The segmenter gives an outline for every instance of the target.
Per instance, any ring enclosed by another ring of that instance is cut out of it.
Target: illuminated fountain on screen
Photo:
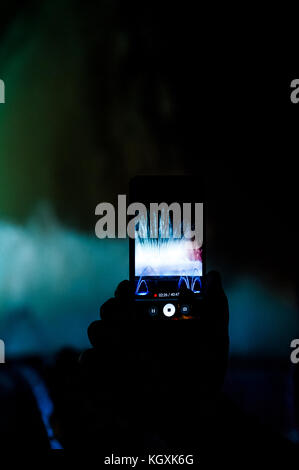
[[[161,218],[159,222],[158,238],[149,238],[150,231],[147,220],[140,222],[138,228],[135,233],[136,238],[135,243],[135,277],[138,278],[136,288],[136,294],[146,296],[149,292],[148,283],[155,278],[177,278],[176,284],[178,289],[184,286],[196,293],[200,291],[202,271],[202,248],[200,243],[196,240],[189,239],[183,235],[174,232],[171,221],[168,221],[169,225],[169,238],[163,237],[163,219]],[[189,233],[186,229],[185,233]]]

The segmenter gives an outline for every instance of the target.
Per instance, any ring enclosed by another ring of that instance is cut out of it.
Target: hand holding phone
[[[114,453],[118,449],[128,449],[131,445],[141,453],[144,445],[147,452],[150,447],[158,451],[157,435],[165,441],[169,449],[186,448],[198,449],[202,431],[206,431],[207,420],[214,425],[218,417],[216,407],[226,371],[228,355],[228,303],[218,273],[212,272],[202,276],[202,299],[199,321],[168,322],[136,321],[141,318],[132,310],[134,302],[129,281],[121,282],[115,292],[115,296],[103,304],[100,311],[102,319],[93,322],[88,329],[88,334],[92,347],[81,355],[82,382],[83,394],[76,393],[76,397],[84,399],[84,410],[90,410],[89,414],[80,416],[82,421],[74,420],[74,432],[76,439],[80,438],[79,444],[90,448],[99,442],[99,431],[107,445],[111,444]],[[81,409],[80,402],[76,408]],[[65,406],[69,406],[68,400]],[[71,411],[73,417],[73,405]]]

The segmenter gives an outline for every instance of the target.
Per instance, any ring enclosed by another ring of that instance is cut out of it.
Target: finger
[[[203,293],[207,296],[211,296],[215,297],[215,295],[224,294],[220,273],[216,271],[209,271],[203,278]]]
[[[221,277],[219,273],[215,271],[210,271],[203,279],[203,290],[205,305],[205,309],[206,313],[205,317],[206,321],[212,325],[215,332],[221,332],[226,335],[228,326],[229,318],[229,311],[227,298],[222,286]]]
[[[124,299],[128,299],[131,293],[131,288],[130,283],[128,280],[124,280],[118,285],[115,291],[115,297],[118,298]]]
[[[91,349],[93,348],[85,350],[81,353],[78,359],[79,364],[84,366],[87,365],[94,365],[94,364],[98,359],[97,353],[96,353],[95,349]]]
[[[87,332],[89,340],[91,344],[91,345],[95,347],[98,343],[99,337],[99,331],[101,326],[101,322],[102,321],[98,320],[93,322],[89,325]]]
[[[101,319],[106,321],[108,320],[112,320],[116,317],[118,316],[119,304],[119,303],[116,298],[109,298],[100,308],[100,315]]]
[[[180,303],[191,303],[191,305],[194,299],[195,301],[195,295],[193,291],[187,288],[185,284],[182,285],[185,287],[181,287],[179,293],[179,299]]]
[[[114,323],[98,320],[91,323],[88,328],[88,334],[89,340],[92,346],[97,349],[100,353],[104,352],[110,356],[114,354],[114,352],[118,350],[119,345],[125,341],[127,331],[124,331],[123,323],[118,322]]]
[[[101,319],[107,322],[113,323],[126,321],[130,319],[131,306],[128,299],[116,298],[112,298],[104,304],[102,306],[100,309],[100,313]]]

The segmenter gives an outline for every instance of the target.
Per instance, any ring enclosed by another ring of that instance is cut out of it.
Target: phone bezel
[[[155,187],[159,187],[163,181],[169,183],[173,180],[179,181],[181,178],[193,180],[194,182],[194,177],[189,177],[187,174],[182,176],[137,176],[130,181],[129,198],[130,203],[139,200],[139,202],[143,202],[142,199],[142,193],[140,199],[136,199],[136,188],[145,187],[147,186],[149,181],[151,181],[151,184]],[[200,190],[201,194],[200,200],[193,200],[192,202],[203,202],[203,240],[202,263],[202,276],[206,275],[206,258],[207,254],[206,231],[206,219],[207,205],[204,196],[204,187]],[[132,287],[132,294],[134,298],[135,298],[133,285],[135,285],[135,239],[130,237],[129,242],[129,275],[130,283]],[[181,202],[191,202],[187,200],[181,199],[180,203]],[[154,200],[154,197],[152,202],[160,202]],[[156,300],[150,299],[154,302]]]

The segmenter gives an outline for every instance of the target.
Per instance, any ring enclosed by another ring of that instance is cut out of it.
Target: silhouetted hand
[[[203,279],[203,298],[197,306],[200,310],[198,320],[172,321],[139,321],[131,301],[129,281],[122,281],[117,288],[114,297],[102,305],[100,312],[102,319],[94,322],[88,327],[88,335],[93,348],[82,355],[80,360],[85,382],[88,403],[85,428],[91,432],[93,438],[88,437],[90,443],[102,438],[110,449],[127,449],[131,447],[146,448],[161,448],[193,445],[205,429],[205,418],[210,420],[213,413],[217,413],[217,401],[226,371],[228,352],[228,305],[218,272],[210,272]],[[192,302],[192,292],[187,291],[180,294]],[[182,433],[182,430],[191,429],[195,423],[198,431]]]
[[[55,420],[57,435],[66,449],[83,451],[85,456],[95,452],[98,460],[100,455],[147,455],[155,453],[193,455],[203,462],[231,463],[251,459],[253,463],[274,461],[282,454],[285,459],[295,451],[290,444],[261,427],[257,422],[249,418],[220,393],[226,371],[228,354],[228,303],[222,288],[219,274],[212,272],[203,277],[203,301],[196,304],[199,310],[195,320],[175,321],[139,321],[132,310],[128,282],[124,281],[118,286],[114,298],[107,301],[101,308],[101,320],[92,323],[87,331],[93,348],[83,353],[79,362],[67,359],[61,369],[61,379],[63,394],[59,393],[61,403],[57,402]],[[184,302],[193,300],[193,293],[186,291],[181,294]]]

